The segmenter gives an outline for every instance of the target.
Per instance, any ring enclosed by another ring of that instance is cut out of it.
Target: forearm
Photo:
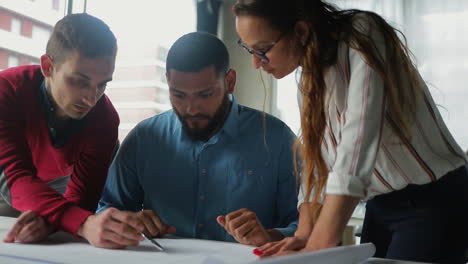
[[[312,203],[303,203],[300,205],[299,212],[299,222],[297,230],[295,233],[296,238],[297,237],[308,238],[310,235],[313,229],[315,222],[313,218],[313,214],[312,212],[316,210],[320,211],[319,207],[315,209]]]
[[[282,240],[285,236],[284,237],[283,233],[276,229],[268,229],[266,231],[269,237],[269,242],[272,242]]]
[[[336,246],[340,241],[345,228],[355,208],[360,200],[361,199],[357,197],[338,195],[327,195],[325,199],[324,204],[307,244],[306,249],[309,250],[317,250]]]
[[[68,232],[75,233],[77,228],[81,224],[81,220],[88,212],[72,204],[61,195],[51,188],[47,183],[40,181],[37,177],[27,176],[19,176],[18,178],[13,180],[9,190],[12,198],[14,199],[11,200],[12,206],[18,210],[23,211],[31,210],[44,218],[48,223],[57,228],[64,230]]]

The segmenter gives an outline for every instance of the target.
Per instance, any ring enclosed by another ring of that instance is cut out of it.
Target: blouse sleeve
[[[385,110],[385,93],[383,81],[378,73],[368,65],[362,53],[355,49],[349,47],[349,59],[350,71],[349,84],[345,93],[345,107],[342,114],[346,115],[341,126],[341,140],[336,149],[336,159],[329,174],[326,191],[327,194],[347,195],[359,197],[365,197],[367,193],[367,188],[373,173],[381,141]],[[366,31],[374,41],[378,50],[382,55],[384,44],[380,35],[367,24],[358,24],[357,26]]]

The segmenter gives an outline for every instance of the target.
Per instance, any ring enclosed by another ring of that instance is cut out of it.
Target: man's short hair
[[[198,72],[207,67],[214,66],[217,76],[224,74],[229,70],[229,55],[226,47],[222,41],[215,36],[211,34],[203,32],[193,32],[184,35],[175,41],[168,52],[168,55],[166,61],[166,71],[168,72],[172,69],[183,72]]]
[[[95,17],[85,13],[80,13],[66,16],[57,22],[49,39],[46,48],[46,54],[50,56],[55,62],[59,63],[63,62],[70,53],[76,51],[81,56],[88,58],[93,58],[115,56],[117,47],[116,38],[108,26],[101,20]]]

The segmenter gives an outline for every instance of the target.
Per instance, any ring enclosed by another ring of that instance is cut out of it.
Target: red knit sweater
[[[16,209],[20,211],[32,210],[42,216],[51,224],[58,228],[75,234],[82,223],[94,211],[101,194],[113,150],[117,141],[119,118],[113,106],[107,97],[103,96],[85,118],[79,132],[72,135],[63,147],[57,148],[53,146],[49,134],[45,113],[40,102],[38,90],[44,78],[38,66],[23,66],[0,71],[0,195]],[[61,195],[45,183],[65,175],[71,175],[65,194]]]

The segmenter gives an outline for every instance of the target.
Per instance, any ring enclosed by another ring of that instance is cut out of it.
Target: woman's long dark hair
[[[398,127],[394,127],[395,133],[400,137],[410,138],[410,127],[415,111],[415,101],[420,92],[419,76],[411,59],[411,54],[407,47],[405,38],[402,33],[390,25],[381,17],[375,13],[353,9],[349,10],[340,10],[334,6],[321,0],[238,0],[233,7],[233,11],[236,16],[248,15],[261,17],[267,20],[273,28],[281,32],[291,32],[299,20],[307,23],[310,29],[310,35],[304,49],[304,55],[301,60],[302,71],[299,83],[299,88],[303,98],[301,113],[301,132],[300,139],[295,143],[295,148],[300,150],[303,165],[302,170],[305,180],[306,191],[305,200],[309,201],[312,193],[312,201],[315,205],[316,211],[312,213],[314,218],[318,217],[320,207],[318,202],[324,190],[328,177],[328,170],[321,151],[326,125],[326,106],[325,97],[326,91],[325,74],[328,69],[337,62],[338,42],[343,42],[362,53],[366,61],[373,70],[377,72],[384,82],[386,113]],[[371,31],[379,37],[384,45],[384,50],[379,50],[374,40],[368,35]]]

